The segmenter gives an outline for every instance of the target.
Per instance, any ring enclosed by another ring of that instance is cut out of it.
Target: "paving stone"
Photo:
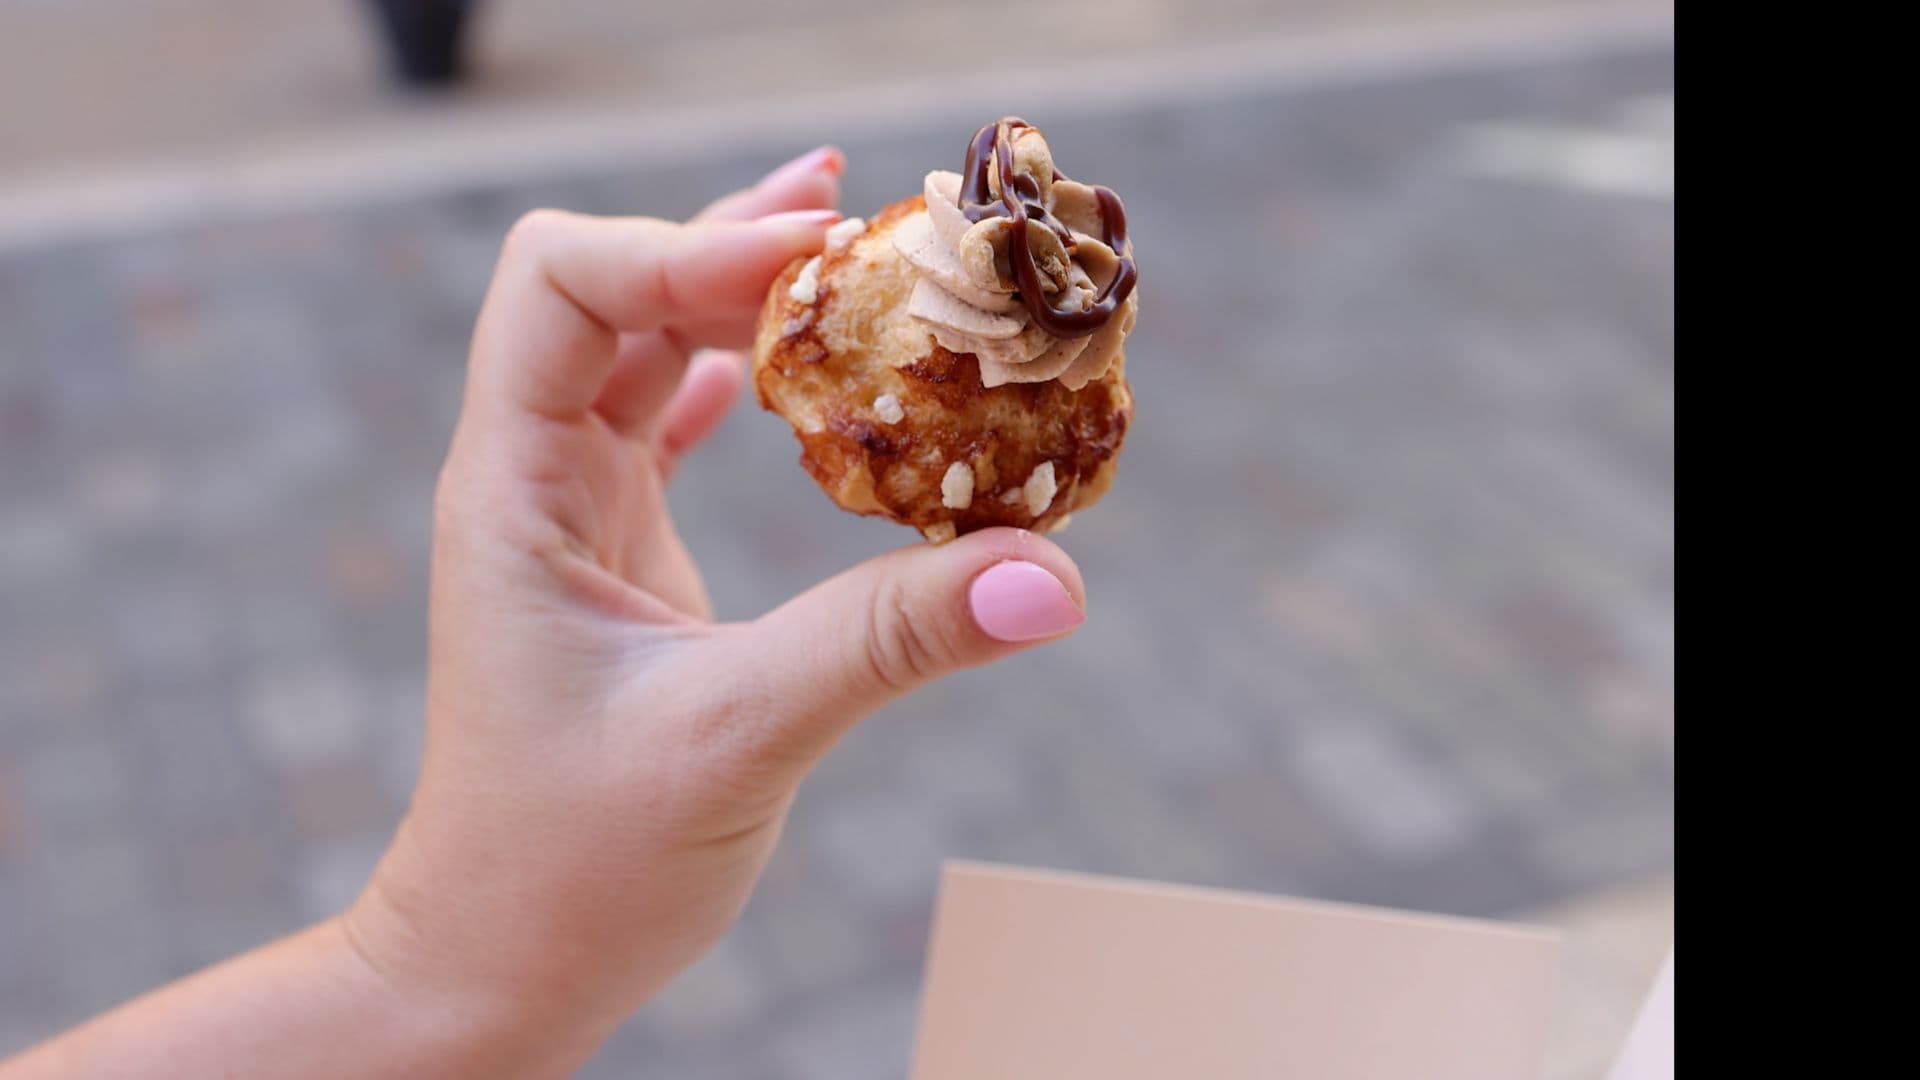
[[[207,832],[250,821],[262,828],[284,816],[271,809],[274,789],[268,771],[250,750],[221,686],[200,684],[187,689],[146,689],[125,702],[111,719],[110,728],[118,762],[117,776],[126,788],[126,798],[143,820],[149,835],[170,842],[190,843]]]
[[[813,822],[820,850],[857,903],[869,911],[897,910],[924,898],[946,852],[943,823],[927,805],[898,790],[891,797],[850,795],[829,807]],[[877,852],[887,852],[886,858],[874,858]]]
[[[117,758],[112,745],[96,740],[66,738],[48,742],[24,757],[22,765],[15,773],[20,789],[18,814],[35,835],[50,841],[80,831],[93,832],[104,826],[114,826],[124,819],[127,809],[125,794],[129,779]]]
[[[733,1033],[750,1027],[762,1017],[770,996],[769,979],[761,959],[741,932],[728,935],[645,1009],[648,1020],[664,1045],[677,1045],[717,1043]]]
[[[1676,841],[1671,798],[1655,797],[1637,805],[1628,805],[1587,812],[1536,833],[1533,840],[1534,855],[1569,895],[1615,882],[1641,880],[1672,866]]]
[[[263,672],[248,687],[242,719],[256,749],[268,764],[287,770],[330,763],[351,755],[361,742],[365,725],[364,703],[358,700],[353,675],[335,662],[317,659]]]
[[[285,770],[280,779],[289,827],[302,842],[328,843],[354,837],[390,835],[405,803],[390,796],[379,765],[371,753],[361,748],[349,756],[337,760]]]
[[[1389,737],[1361,727],[1320,732],[1302,739],[1288,764],[1303,786],[1343,825],[1351,836],[1378,856],[1391,860],[1434,851],[1447,851],[1468,842],[1473,833],[1478,811],[1461,786],[1409,753]]]
[[[785,1080],[889,1080],[907,1074],[918,996],[917,982],[891,978],[858,995],[851,995],[798,1013],[774,1038],[774,1056]]]
[[[389,840],[383,832],[354,840],[308,847],[296,871],[300,913],[305,920],[316,921],[334,916],[345,910],[364,889]]]

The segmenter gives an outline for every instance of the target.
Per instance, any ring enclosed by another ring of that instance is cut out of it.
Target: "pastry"
[[[1012,117],[982,128],[969,145],[964,172],[927,173],[921,194],[892,204],[868,221],[849,219],[833,229],[822,255],[796,261],[776,279],[760,314],[754,351],[754,386],[763,406],[789,420],[802,446],[801,464],[842,508],[912,525],[935,543],[996,524],[1051,532],[1109,488],[1133,411],[1123,348],[1137,316],[1136,277],[1123,206],[1112,192],[1061,175],[1040,131]]]

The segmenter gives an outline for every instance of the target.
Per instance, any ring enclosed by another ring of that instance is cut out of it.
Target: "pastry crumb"
[[[875,398],[872,407],[876,418],[889,425],[899,424],[905,417],[905,411],[898,397],[890,393],[884,393]]]
[[[964,510],[970,507],[974,491],[974,472],[971,466],[965,462],[955,462],[950,465],[941,482],[942,506],[954,510]]]
[[[957,537],[957,529],[953,522],[939,522],[926,527],[922,530],[924,538],[930,543],[937,546],[950,542]]]
[[[1046,531],[1050,534],[1056,534],[1065,531],[1071,523],[1073,518],[1073,514],[1066,514],[1057,519]]]
[[[817,302],[819,293],[819,277],[822,261],[822,256],[815,256],[804,266],[789,290],[790,298],[799,303],[810,304]]]
[[[1042,515],[1052,503],[1057,493],[1057,486],[1054,464],[1049,460],[1036,467],[1025,483],[1022,490],[1028,512],[1035,517]]]
[[[829,254],[836,254],[850,246],[866,229],[866,221],[858,216],[845,219],[828,229],[825,236],[825,251]]]

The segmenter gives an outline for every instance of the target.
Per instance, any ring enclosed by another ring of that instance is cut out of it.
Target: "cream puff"
[[[801,464],[842,508],[912,525],[935,543],[995,524],[1050,531],[1099,499],[1111,484],[1133,410],[1123,349],[1138,311],[1137,279],[1123,205],[1111,191],[1062,176],[1040,131],[1011,117],[982,128],[969,146],[964,171],[927,173],[921,194],[890,205],[869,221],[851,218],[832,230],[822,255],[796,261],[777,278],[761,311],[754,351],[754,385],[763,406],[790,421],[801,444]]]

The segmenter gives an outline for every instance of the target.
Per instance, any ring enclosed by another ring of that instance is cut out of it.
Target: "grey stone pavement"
[[[1127,196],[1143,266],[1141,326],[1129,356],[1140,412],[1114,493],[1063,536],[1091,585],[1091,623],[1070,641],[946,683],[875,716],[814,777],[759,894],[736,931],[679,986],[621,1030],[587,1075],[862,1080],[903,1076],[937,864],[958,856],[1492,916],[1539,912],[1672,875],[1674,860],[1674,201],[1645,180],[1631,148],[1670,139],[1674,54],[1657,49],[1522,67],[1040,122],[1068,167]],[[430,489],[457,404],[465,339],[502,230],[533,205],[680,215],[804,146],[681,165],[0,254],[0,1051],[24,1044],[141,990],[335,911],[354,894],[396,820],[417,764]],[[748,616],[909,534],[838,512],[806,481],[783,423],[743,408],[685,471],[672,500],[725,616]],[[846,139],[854,213],[912,191],[925,168],[954,158],[964,131]]]

